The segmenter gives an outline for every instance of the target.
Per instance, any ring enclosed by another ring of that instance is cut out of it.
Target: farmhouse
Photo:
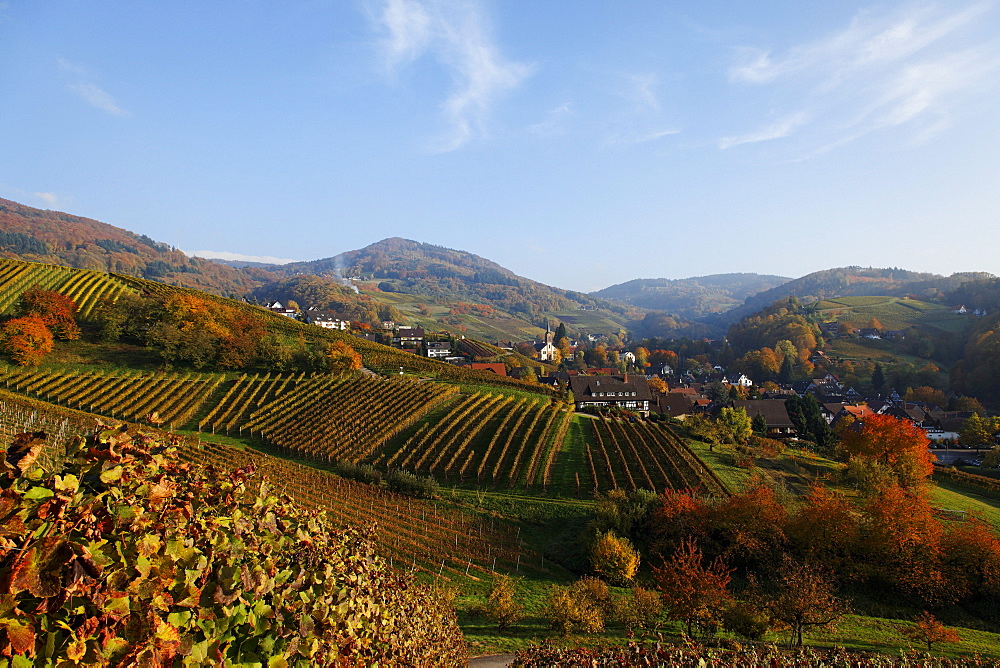
[[[313,309],[308,309],[304,315],[305,322],[329,329],[335,329],[343,331],[350,329],[350,324],[349,320],[342,318],[338,315]]]
[[[780,438],[794,436],[796,432],[795,428],[787,412],[784,400],[773,399],[771,400],[749,400],[733,402],[734,408],[743,408],[751,419],[761,414],[765,419],[768,438]]]
[[[648,416],[652,399],[652,395],[645,377],[626,374],[622,376],[612,376],[608,375],[596,376],[578,375],[570,378],[570,384],[577,411],[587,407],[610,408],[621,408],[638,412]]]

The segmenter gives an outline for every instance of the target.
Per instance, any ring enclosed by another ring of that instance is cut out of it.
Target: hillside
[[[651,310],[662,311],[688,318],[698,318],[705,315],[725,312],[740,305],[749,297],[785,284],[792,279],[786,277],[748,273],[730,273],[680,279],[637,279],[605,288],[590,294],[596,297],[614,300]]]
[[[853,266],[818,271],[748,297],[742,306],[735,308],[721,316],[722,321],[730,323],[784,298],[795,297],[804,304],[831,298],[857,296],[888,296],[903,297],[911,295],[919,299],[933,299],[959,287],[962,283],[990,276],[986,274],[971,272],[954,274],[948,277],[893,268],[866,268]]]
[[[275,269],[276,273],[291,276],[299,274],[313,274],[340,280],[350,277],[366,282],[377,281],[384,292],[400,292],[424,295],[441,300],[461,300],[489,304],[495,308],[530,318],[542,312],[583,306],[596,307],[602,302],[585,294],[550,287],[517,275],[496,263],[471,253],[400,238],[389,238],[357,250],[348,251],[331,258],[283,265]]]
[[[170,284],[195,288],[216,294],[243,294],[256,285],[274,277],[262,268],[238,269],[200,258],[191,258],[168,244],[155,241],[146,236],[90,219],[65,213],[34,208],[0,198],[0,257],[46,263],[105,272],[113,272],[151,279]]]
[[[744,483],[752,473],[729,446],[711,447],[692,438],[678,425],[660,420],[604,418],[574,413],[561,395],[537,384],[466,370],[295,321],[240,302],[134,277],[6,260],[0,268],[0,288],[13,308],[18,292],[40,282],[95,305],[81,321],[82,338],[56,342],[56,349],[35,368],[0,364],[0,434],[8,437],[28,429],[50,433],[52,441],[43,459],[57,465],[77,436],[92,431],[98,420],[116,425],[124,421],[169,428],[181,461],[215,465],[223,480],[247,475],[251,492],[266,478],[311,514],[324,509],[333,525],[376,526],[370,535],[377,562],[397,573],[411,573],[453,598],[464,635],[475,653],[517,647],[553,634],[546,607],[551,593],[598,569],[590,564],[593,522],[607,522],[644,552],[637,584],[650,587],[652,559],[642,535],[673,541],[670,532],[685,523],[663,525],[664,534],[647,534],[645,521],[658,516],[661,505],[695,490],[719,549],[731,554],[758,554],[762,564],[777,563],[786,546],[760,537],[786,534],[754,520],[767,494]],[[786,482],[789,495],[802,495],[839,466],[801,450],[772,465],[760,457],[756,465]],[[497,634],[495,622],[481,613],[501,575],[515,575],[516,597],[527,610],[514,628]],[[680,641],[681,624],[662,618],[639,631],[611,614],[599,635],[576,633],[569,641],[625,642],[634,633]],[[880,623],[870,617],[856,617],[837,643],[889,652],[903,645],[891,634],[868,646],[857,627]],[[912,597],[887,610],[862,597],[868,580],[848,592],[860,601],[859,611],[907,621],[919,608]],[[952,609],[948,623],[976,629],[993,622],[971,606]],[[109,337],[101,325],[116,297],[128,315],[119,337]],[[997,639],[980,633],[975,644],[957,651],[997,655]],[[358,354],[363,368],[331,366],[346,346]],[[615,587],[608,595],[619,609],[636,595],[631,588]],[[871,575],[876,586],[897,587],[889,575]],[[793,533],[790,523],[786,535],[809,547],[809,536]],[[755,568],[744,558],[741,575]],[[170,615],[179,627],[191,620]],[[269,345],[250,350],[257,339]]]

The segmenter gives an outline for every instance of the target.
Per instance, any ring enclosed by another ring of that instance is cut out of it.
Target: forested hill
[[[746,299],[744,304],[723,315],[724,321],[732,323],[781,299],[794,296],[803,304],[830,298],[853,296],[902,296],[913,295],[920,299],[935,300],[966,282],[991,277],[990,274],[979,272],[956,273],[947,277],[930,273],[923,273],[894,268],[868,268],[854,266],[818,271],[756,294]]]
[[[608,287],[592,293],[594,297],[619,301],[646,309],[666,312],[688,318],[697,318],[708,314],[721,313],[741,305],[746,299],[761,292],[775,288],[791,280],[786,277],[748,273],[728,273],[682,279],[637,279]]]
[[[600,308],[620,314],[628,312],[628,307],[582,293],[548,286],[520,276],[492,261],[471,253],[396,237],[383,240],[361,249],[342,253],[334,257],[308,262],[292,263],[271,269],[286,276],[313,274],[339,279],[351,277],[367,281],[377,281],[380,290],[423,295],[436,300],[460,300],[483,304],[530,319],[538,314],[584,307]]]
[[[257,268],[240,269],[198,258],[189,258],[181,251],[165,243],[157,242],[145,235],[138,234],[91,219],[60,212],[38,209],[0,198],[0,257],[131,275],[170,284],[195,288],[220,295],[233,294],[242,295],[255,286],[274,278],[268,271]]]

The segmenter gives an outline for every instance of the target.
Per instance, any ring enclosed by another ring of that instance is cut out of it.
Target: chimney
[[[629,377],[627,373],[625,373],[624,376],[624,383],[628,383],[629,381]]]

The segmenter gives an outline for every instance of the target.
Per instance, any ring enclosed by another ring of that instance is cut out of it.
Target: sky
[[[679,278],[734,272],[797,276],[849,264],[945,273],[1000,270],[995,233],[1000,214],[1000,2],[649,1],[557,0],[287,0],[279,1],[0,0],[0,198],[101,220],[186,250],[278,259],[317,260],[396,236],[477,253],[531,279],[586,292],[636,278]]]

